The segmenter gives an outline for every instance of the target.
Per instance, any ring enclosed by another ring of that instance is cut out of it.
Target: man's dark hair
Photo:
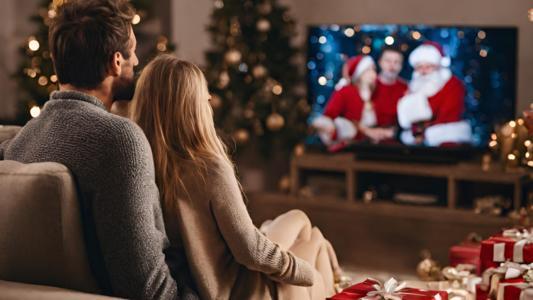
[[[392,45],[387,45],[383,47],[382,47],[380,55],[380,59],[382,57],[385,52],[390,51],[395,52],[399,54],[403,57],[404,54],[403,53],[399,47]]]
[[[125,59],[129,59],[131,44],[129,40],[131,32],[131,21],[134,15],[134,11],[128,0],[69,0],[59,7],[57,15],[52,21],[49,30],[49,45],[56,73],[61,84],[70,84],[78,88],[94,89],[103,81],[108,71],[115,53],[120,52]]]

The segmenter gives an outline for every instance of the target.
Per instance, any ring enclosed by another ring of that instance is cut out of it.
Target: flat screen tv
[[[373,24],[347,25],[329,24],[308,27],[307,50],[307,79],[308,95],[312,110],[308,123],[313,130],[307,139],[307,144],[326,148],[333,152],[340,149],[374,153],[391,150],[406,153],[428,153],[432,151],[440,155],[466,149],[477,150],[486,148],[491,134],[499,124],[514,118],[516,101],[517,29],[509,27],[408,25],[392,24]],[[380,59],[385,48],[401,55],[402,61],[398,79],[406,84],[400,99],[376,98],[378,84],[370,85],[370,92],[363,93],[364,87],[358,84],[372,77],[362,79],[365,68],[369,68],[368,58],[363,61],[359,56],[368,56],[373,60],[377,76],[376,83],[388,74],[382,74]],[[448,70],[451,75],[438,77],[444,79],[436,82],[437,88],[428,90],[423,88],[412,79],[422,79],[424,64],[435,64],[435,48],[440,55],[437,67],[430,68],[430,73]],[[396,117],[392,125],[390,120],[384,127],[394,129],[386,134],[387,138],[374,139],[364,134],[366,128],[379,129],[383,111],[383,102],[390,116],[393,111]],[[355,130],[341,131],[346,122],[335,122],[338,117],[350,121]],[[335,111],[326,123],[318,121],[327,116],[331,111]],[[463,88],[458,94],[453,92],[454,88]],[[323,128],[328,128],[325,140]],[[349,90],[351,85],[356,86],[356,90]],[[445,106],[454,107],[455,113]],[[445,140],[447,136],[451,136],[450,141]],[[450,83],[453,76],[455,85]],[[418,47],[418,52],[411,54]]]

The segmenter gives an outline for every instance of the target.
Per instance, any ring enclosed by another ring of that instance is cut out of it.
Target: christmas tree
[[[300,70],[302,54],[300,50],[291,44],[291,39],[294,35],[295,23],[289,14],[288,8],[280,4],[275,0],[215,0],[209,30],[213,47],[206,53],[207,63],[207,76],[211,93],[211,103],[214,109],[217,126],[226,133],[232,135],[238,145],[243,146],[258,142],[261,150],[266,154],[273,149],[271,145],[278,144],[290,149],[305,136],[307,128],[306,121],[310,109],[305,96],[305,88]]]
[[[50,93],[58,88],[57,77],[54,73],[53,64],[50,55],[48,44],[48,27],[51,21],[56,15],[56,8],[67,0],[42,0],[39,4],[39,8],[36,14],[29,19],[33,22],[37,24],[37,30],[33,35],[29,36],[25,44],[20,48],[21,62],[17,72],[14,76],[18,83],[21,94],[19,101],[18,114],[16,119],[16,123],[23,125],[31,118],[39,115],[40,109],[48,99]],[[136,10],[136,15],[132,21],[134,30],[137,37],[138,43],[140,48],[137,52],[141,65],[145,63],[156,54],[173,50],[166,37],[155,34],[148,28],[144,30],[140,24],[149,23],[151,12],[153,5],[151,0],[132,0],[131,3]]]

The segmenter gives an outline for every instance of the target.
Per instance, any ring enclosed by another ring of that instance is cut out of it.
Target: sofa
[[[113,298],[97,295],[100,291],[90,270],[84,242],[78,201],[74,181],[68,169],[61,164],[50,162],[25,164],[13,161],[0,160],[0,299],[113,299]],[[20,128],[15,126],[0,126],[0,143],[14,136]]]

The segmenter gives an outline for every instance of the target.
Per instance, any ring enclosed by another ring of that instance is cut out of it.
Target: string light
[[[508,160],[512,161],[516,160],[516,155],[511,153],[512,154],[508,154],[508,157],[507,155]]]
[[[417,31],[413,31],[411,35],[413,39],[418,40],[421,38],[421,33]]]
[[[327,78],[324,76],[320,76],[318,79],[318,83],[323,86],[325,86],[327,83]]]
[[[362,49],[362,53],[365,54],[369,54],[371,51],[371,47],[369,46],[364,46]]]
[[[394,44],[395,40],[392,36],[387,36],[385,39],[385,44],[389,45],[389,46]]]
[[[509,126],[512,128],[516,127],[516,122],[513,120],[509,122]]]
[[[272,89],[272,93],[279,96],[280,95],[282,94],[283,90],[282,86],[278,84],[276,85],[274,85]]]
[[[56,83],[58,79],[57,75],[53,74],[55,75],[51,75],[50,77],[50,81],[53,83]]]
[[[486,56],[487,58],[488,52],[486,49],[481,49],[479,52],[479,54],[480,56],[485,58]]]
[[[320,36],[318,40],[320,44],[325,44],[327,42],[327,38],[324,36]]]
[[[32,51],[38,51],[40,47],[40,43],[37,41],[35,37],[30,37],[28,44],[28,48]]]
[[[40,107],[38,106],[35,106],[31,107],[30,111],[30,115],[34,118],[38,117],[40,115],[41,111]]]
[[[42,86],[44,86],[48,84],[48,78],[45,76],[40,76],[38,80],[38,84]]]
[[[141,19],[140,15],[139,14],[135,14],[131,22],[134,25],[136,25],[140,23]]]
[[[344,31],[344,33],[346,37],[353,37],[355,33],[355,30],[354,29],[350,27],[351,28],[346,28]]]
[[[478,38],[482,40],[486,38],[486,32],[482,30],[480,30],[477,35]]]
[[[224,2],[221,0],[218,0],[214,1],[214,7],[217,9],[222,9],[224,6]]]

